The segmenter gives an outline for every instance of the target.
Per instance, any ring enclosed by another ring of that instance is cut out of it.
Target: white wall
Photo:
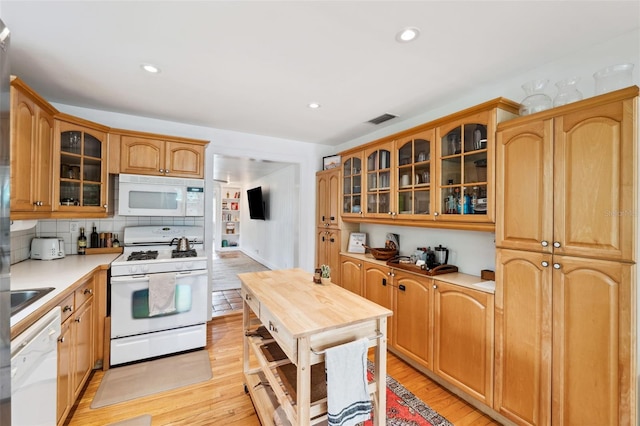
[[[451,230],[397,226],[375,225],[360,225],[360,231],[367,233],[367,245],[374,247],[384,247],[387,233],[399,234],[400,254],[404,256],[409,256],[419,247],[431,247],[431,249],[440,245],[449,249],[449,258],[448,263],[457,266],[460,272],[479,276],[482,269],[495,270],[495,233]]]
[[[242,251],[253,258],[271,269],[284,269],[298,266],[298,244],[300,232],[300,210],[298,180],[299,182],[299,167],[296,165],[285,168],[247,184],[241,193],[246,194],[247,189],[261,186],[266,206],[266,220],[254,220],[249,218],[248,206],[246,196],[242,198],[240,246]],[[314,210],[303,209],[311,219],[315,219]]]

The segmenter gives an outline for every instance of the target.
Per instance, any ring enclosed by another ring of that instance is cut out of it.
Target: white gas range
[[[110,365],[117,365],[206,346],[206,327],[209,298],[208,289],[207,257],[203,247],[203,228],[196,226],[173,226],[138,226],[125,228],[123,239],[124,247],[123,254],[112,262],[110,284],[111,348]],[[185,236],[189,241],[189,247],[179,251],[176,242]]]

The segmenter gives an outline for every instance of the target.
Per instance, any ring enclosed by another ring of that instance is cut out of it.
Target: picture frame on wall
[[[348,252],[353,253],[365,253],[365,249],[364,245],[366,244],[366,233],[361,233],[352,232],[350,235],[348,247]]]
[[[323,157],[323,170],[334,169],[332,168],[338,167],[341,163],[341,159],[340,155],[334,155],[330,156],[327,156]]]

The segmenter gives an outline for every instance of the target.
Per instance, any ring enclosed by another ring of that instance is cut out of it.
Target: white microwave
[[[125,216],[204,216],[204,180],[198,179],[179,178],[141,175],[119,174],[119,187],[118,214]]]

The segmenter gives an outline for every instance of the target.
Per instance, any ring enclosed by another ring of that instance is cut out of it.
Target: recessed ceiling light
[[[396,41],[403,43],[412,41],[416,39],[419,35],[420,34],[420,30],[418,28],[414,27],[408,27],[404,29],[397,33],[396,37]]]
[[[315,102],[312,102],[308,104],[308,107],[312,109],[316,109],[320,108],[321,105],[319,103]]]
[[[141,67],[146,71],[153,74],[161,72],[159,71],[161,70],[157,67],[151,64],[142,64]]]

